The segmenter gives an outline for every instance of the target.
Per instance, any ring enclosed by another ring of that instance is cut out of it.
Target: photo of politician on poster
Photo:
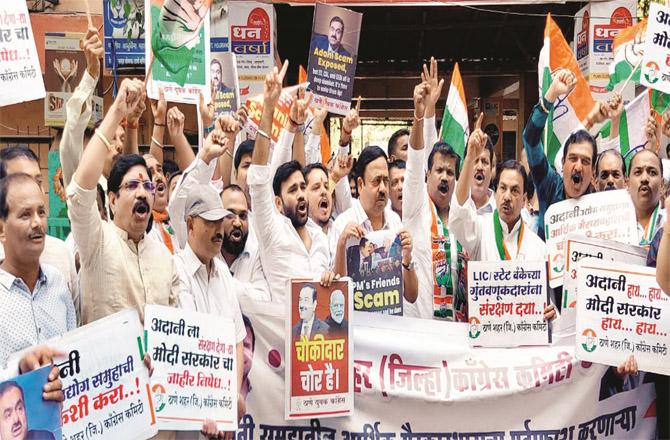
[[[214,105],[215,119],[222,115],[236,112],[239,105],[239,91],[235,55],[234,53],[226,52],[212,52],[210,64],[210,80],[212,101]]]
[[[402,248],[400,236],[388,230],[381,230],[368,233],[362,238],[348,239],[347,244],[346,258],[347,264],[347,274],[352,280],[354,287],[354,310],[402,316],[403,312],[404,293],[402,265]]]
[[[286,330],[286,350],[288,362],[285,375],[286,391],[285,416],[286,420],[319,417],[337,417],[350,415],[353,411],[352,364],[352,348],[353,341],[350,334],[352,309],[350,280],[344,279],[332,283],[329,287],[320,286],[319,282],[304,280],[293,280],[291,284],[291,294],[287,309]]]
[[[16,377],[10,380],[0,383],[0,431],[0,439],[7,439],[28,440],[32,439],[47,440],[61,440],[61,426],[60,403],[55,401],[47,401],[42,398],[42,391],[52,367],[46,366],[39,369]]]
[[[362,18],[362,14],[350,10],[321,3],[316,3],[314,17],[308,64],[308,81],[316,95],[313,101],[315,105],[327,104],[329,112],[342,115],[346,115],[349,110],[352,96]]]

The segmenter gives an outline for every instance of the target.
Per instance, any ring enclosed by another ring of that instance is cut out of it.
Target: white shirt
[[[426,162],[424,150],[414,150],[411,146],[408,150],[408,160],[406,166],[405,180],[403,186],[403,218],[402,223],[412,236],[413,249],[412,254],[418,281],[418,296],[415,304],[405,303],[405,316],[416,317],[424,319],[432,319],[434,315],[434,300],[433,296],[435,273],[433,268],[431,235],[432,215],[433,206],[429,199],[425,177],[424,167]],[[452,283],[455,289],[458,279],[458,264],[456,240],[450,232],[451,253],[452,257],[451,262]]]
[[[367,214],[363,208],[359,199],[353,199],[350,208],[340,214],[335,220],[329,234],[332,232],[331,246],[331,252],[334,257],[336,255],[337,243],[342,233],[348,224],[353,222],[362,227],[367,232],[373,232],[374,230]],[[384,224],[381,230],[390,230],[397,233],[402,227],[402,222],[400,218],[391,208],[388,203],[384,210]]]
[[[244,250],[237,257],[230,266],[230,271],[233,277],[240,283],[241,287],[238,291],[240,295],[244,295],[258,301],[270,301],[271,299],[269,287],[263,271],[259,250],[258,241],[250,220],[247,239]]]
[[[175,265],[179,276],[179,303],[181,308],[188,310],[220,316],[233,322],[235,326],[236,343],[242,342],[247,333],[243,322],[239,304],[237,298],[237,291],[240,287],[228,270],[227,266],[219,258],[213,258],[211,271],[209,275],[206,267],[187,244],[184,249],[173,256]]]
[[[72,300],[74,304],[77,318],[77,323],[80,323],[82,307],[79,284],[79,277],[76,270],[74,255],[68,246],[64,241],[50,235],[46,235],[44,248],[39,260],[42,265],[46,264],[50,265],[59,270],[65,280],[68,289],[72,296]],[[4,247],[0,242],[0,261],[5,258]]]
[[[477,215],[492,214],[496,207],[496,203],[493,191],[489,189],[487,191],[489,196],[487,202],[481,207],[476,210]],[[471,197],[470,195],[470,200],[472,200]]]
[[[121,229],[112,222],[106,222],[101,219],[96,204],[97,189],[86,190],[80,187],[74,178],[67,190],[68,213],[72,229],[72,234],[80,254],[80,271],[83,309],[82,322],[86,324],[129,307],[136,308],[143,323],[145,304],[174,305],[177,300],[177,290],[179,282],[172,257],[166,247],[146,237],[136,243],[128,237],[127,232]]]
[[[659,201],[657,218],[650,235],[648,237],[648,244],[650,244],[659,229],[663,227],[665,220],[666,210],[660,207],[660,203]],[[637,226],[638,238],[638,242],[641,243],[645,238],[645,229],[638,221]],[[653,213],[650,222],[650,224],[653,219]]]
[[[272,300],[283,302],[289,291],[289,283],[291,279],[303,278],[312,279],[320,277],[322,273],[330,269],[330,253],[326,236],[322,231],[311,219],[305,225],[313,243],[308,251],[289,219],[277,210],[274,203],[274,194],[272,188],[272,174],[270,166],[252,164],[249,168],[247,178],[253,209],[251,213],[255,231],[259,246],[262,266],[270,289]]]
[[[470,255],[470,261],[501,261],[495,239],[494,220],[493,214],[477,214],[474,203],[470,197],[461,207],[458,202],[455,192],[450,205],[449,227],[456,238]],[[545,261],[547,255],[546,244],[528,227],[524,228],[520,249],[517,248],[517,241],[520,228],[524,221],[519,217],[511,232],[505,222],[500,221],[502,229],[503,241],[506,248],[514,261]]]

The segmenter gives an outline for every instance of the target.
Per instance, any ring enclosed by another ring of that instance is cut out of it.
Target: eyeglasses
[[[140,185],[148,192],[152,194],[155,192],[156,187],[154,183],[148,180],[141,181],[136,179],[132,179],[119,186],[121,187],[119,188],[126,189],[131,192],[136,191]]]

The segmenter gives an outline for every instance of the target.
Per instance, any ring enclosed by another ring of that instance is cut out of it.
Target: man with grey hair
[[[334,337],[346,336],[348,329],[348,321],[344,319],[346,309],[345,296],[341,290],[335,290],[331,293],[330,300],[330,313],[325,322],[329,327],[329,336]]]

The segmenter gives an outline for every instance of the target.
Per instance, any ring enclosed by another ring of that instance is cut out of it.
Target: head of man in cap
[[[186,201],[185,219],[187,227],[187,242],[194,253],[210,271],[212,259],[220,251],[223,240],[223,219],[230,213],[223,208],[221,199],[215,188],[210,185],[196,185],[189,191]]]

